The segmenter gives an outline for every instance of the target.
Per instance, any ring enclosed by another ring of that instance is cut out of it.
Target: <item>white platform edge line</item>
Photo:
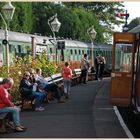
[[[134,138],[134,137],[127,127],[120,114],[116,106],[113,106],[114,109],[120,123],[125,132],[129,139],[130,138]]]

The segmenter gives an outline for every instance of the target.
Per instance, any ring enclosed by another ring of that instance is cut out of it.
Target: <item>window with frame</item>
[[[131,71],[132,63],[132,44],[127,44],[121,43],[123,44],[116,44],[115,47],[115,69],[116,71],[129,72]]]

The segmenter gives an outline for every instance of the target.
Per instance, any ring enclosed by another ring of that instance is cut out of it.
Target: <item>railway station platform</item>
[[[0,134],[0,138],[126,138],[131,137],[128,132],[124,131],[123,127],[118,118],[114,109],[114,107],[109,104],[109,96],[110,82],[110,78],[105,78],[101,81],[90,81],[86,84],[82,84],[75,86],[71,87],[71,92],[70,99],[66,99],[66,103],[59,103],[55,100],[50,102],[50,103],[45,105],[45,111],[39,112],[28,110],[21,112],[21,121],[27,128],[26,132],[18,133],[11,132],[7,134]]]

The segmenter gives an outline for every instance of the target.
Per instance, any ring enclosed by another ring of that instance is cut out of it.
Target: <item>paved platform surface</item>
[[[128,137],[122,128],[113,108],[109,103],[109,95],[110,79],[108,78],[100,82],[96,81],[89,81],[88,84],[83,84],[75,86],[71,88],[71,92],[70,99],[66,100],[66,103],[60,104],[55,100],[45,106],[45,111],[41,112],[37,112],[29,110],[23,111],[21,113],[21,122],[28,128],[26,132],[18,133],[11,132],[7,134],[0,134],[0,138],[128,138]]]

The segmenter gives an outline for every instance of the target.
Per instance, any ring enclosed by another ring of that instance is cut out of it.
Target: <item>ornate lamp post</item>
[[[7,2],[2,8],[4,16],[3,18],[3,16],[0,12],[0,15],[4,23],[5,27],[5,40],[4,38],[3,43],[5,46],[5,51],[6,49],[5,53],[6,59],[7,73],[7,77],[9,73],[9,52],[8,37],[8,33],[7,26],[8,28],[6,20],[7,21],[13,20],[12,19],[13,15],[15,10],[15,8],[16,7],[12,6],[11,2]]]
[[[57,12],[56,14],[48,19],[48,24],[53,34],[53,39],[54,43],[53,44],[55,48],[56,52],[56,64],[57,62],[57,43],[56,39],[55,32],[58,32],[60,28],[61,24],[58,20],[57,16]]]
[[[91,51],[91,56],[92,62],[91,60],[92,64],[92,67],[94,65],[94,61],[93,52],[93,41],[95,38],[97,33],[94,28],[94,25],[92,26],[88,29],[87,28],[87,32],[91,40],[91,48],[92,46]]]

